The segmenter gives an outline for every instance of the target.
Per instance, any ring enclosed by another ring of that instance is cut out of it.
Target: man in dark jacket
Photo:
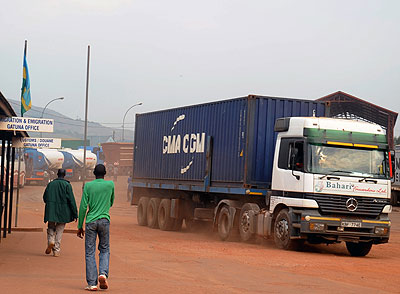
[[[59,169],[57,175],[59,177],[48,184],[44,193],[43,198],[45,205],[44,223],[48,222],[47,236],[48,240],[48,245],[45,253],[50,254],[53,250],[53,255],[57,258],[60,254],[60,245],[63,232],[66,224],[75,220],[76,221],[78,217],[76,204],[71,184],[66,180],[64,179],[66,172],[64,169]]]

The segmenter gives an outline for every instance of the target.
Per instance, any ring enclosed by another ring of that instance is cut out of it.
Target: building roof
[[[366,101],[341,91],[336,92],[328,95],[316,100],[326,102],[328,111],[327,116],[333,117],[350,118],[354,118],[378,124],[386,129],[390,148],[393,149],[394,145],[394,127],[397,119],[398,113],[392,111]]]
[[[1,92],[0,93],[0,117],[8,117],[17,116],[14,110],[10,104]],[[14,136],[19,137],[29,137],[26,131],[16,131]],[[10,131],[0,130],[0,132],[11,133],[13,133],[14,131]]]

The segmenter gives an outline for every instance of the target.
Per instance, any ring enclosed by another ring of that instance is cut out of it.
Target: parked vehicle
[[[64,162],[63,163],[62,168],[66,170],[66,179],[73,181],[81,181],[84,173],[84,150],[82,149],[77,150],[67,149],[58,150],[63,154],[64,158]],[[92,176],[92,173],[97,161],[97,156],[93,153],[87,149],[86,154],[86,177]]]
[[[393,175],[392,190],[391,195],[392,193],[392,205],[399,205],[400,203],[400,145],[396,145],[395,148],[394,152],[392,152],[392,156],[393,164],[392,163],[393,171]]]
[[[57,171],[58,169],[62,168],[64,160],[63,154],[55,149],[33,149],[29,148],[25,150],[26,177],[26,184],[39,183],[43,185],[47,185],[50,181],[56,177]]]
[[[97,159],[97,164],[104,164],[104,154],[101,146],[86,146],[86,150],[88,150],[96,155]],[[79,146],[78,149],[84,149],[84,146]]]
[[[128,175],[129,172],[132,171],[133,155],[133,143],[111,142],[101,144],[104,155],[104,164],[106,165],[108,173],[111,175],[111,172],[114,167],[117,167],[119,175]]]
[[[187,228],[200,221],[210,221],[222,240],[239,238],[243,241],[248,241],[256,237],[273,238],[277,247],[285,249],[299,248],[304,242],[332,244],[344,241],[350,254],[354,256],[366,256],[374,244],[388,243],[390,231],[390,173],[387,137],[383,128],[375,124],[354,120],[326,118],[328,104],[318,101],[253,96],[240,98],[136,115],[133,175],[133,203],[138,205],[137,218],[139,225],[166,230],[180,230],[184,219]]]

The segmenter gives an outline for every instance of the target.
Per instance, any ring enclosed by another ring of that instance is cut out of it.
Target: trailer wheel
[[[292,221],[289,214],[288,209],[282,209],[278,214],[275,221],[274,226],[274,240],[277,247],[282,249],[289,250],[297,250],[304,241],[302,240],[295,240],[291,239]]]
[[[162,199],[159,206],[158,213],[158,224],[160,229],[164,231],[169,231],[173,229],[174,223],[174,219],[170,216],[171,206],[171,200],[169,199]]]
[[[253,203],[245,203],[242,208],[240,213],[239,226],[239,231],[241,240],[245,242],[251,240],[255,238],[255,236],[254,232],[251,232],[251,222],[252,212],[257,213],[258,213],[260,209],[258,205]]]
[[[137,221],[140,226],[146,226],[147,224],[147,207],[149,202],[149,198],[147,197],[141,197],[139,200],[138,204],[137,213]]]
[[[218,220],[218,233],[222,241],[233,241],[237,239],[238,234],[235,230],[234,221],[232,223],[230,218],[235,217],[231,215],[231,214],[228,206],[223,206],[220,211],[219,213]]]
[[[370,251],[372,247],[372,242],[355,243],[353,242],[346,242],[346,247],[351,256],[360,257],[366,256]]]
[[[157,229],[158,227],[158,210],[161,200],[162,199],[156,198],[151,198],[147,206],[147,225],[148,227]]]

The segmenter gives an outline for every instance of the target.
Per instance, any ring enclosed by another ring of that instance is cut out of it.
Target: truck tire
[[[138,204],[137,213],[137,221],[140,226],[146,226],[147,224],[147,207],[149,202],[149,198],[147,197],[141,197],[139,200]]]
[[[239,231],[241,240],[245,242],[249,241],[255,238],[255,236],[254,232],[251,232],[251,217],[252,217],[250,212],[259,213],[260,209],[258,205],[254,203],[245,203],[242,208],[240,213],[239,224]]]
[[[274,240],[277,247],[282,249],[289,250],[297,250],[305,242],[302,240],[297,240],[291,239],[292,226],[292,222],[287,208],[281,210],[278,214],[274,223]]]
[[[235,221],[231,222],[231,218],[234,217],[231,214],[228,206],[223,206],[220,211],[218,217],[218,233],[221,240],[226,241],[236,241],[238,236],[237,228],[236,226],[236,231],[235,229],[234,222]],[[230,224],[232,223],[233,225]]]
[[[169,231],[173,229],[174,223],[174,219],[170,216],[171,206],[171,200],[169,199],[162,199],[159,206],[158,213],[158,224],[160,229],[164,231]]]
[[[151,198],[147,206],[147,226],[151,228],[157,229],[158,227],[158,210],[161,200],[162,199],[156,198]]]
[[[370,251],[372,247],[372,242],[355,243],[353,242],[346,242],[346,247],[351,256],[358,257],[362,257],[367,255]]]

